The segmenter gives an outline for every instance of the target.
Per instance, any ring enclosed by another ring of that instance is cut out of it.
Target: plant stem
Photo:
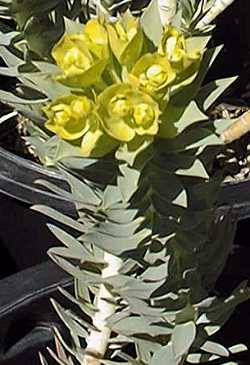
[[[208,12],[198,23],[196,27],[197,29],[201,29],[208,25],[220,14],[230,5],[235,1],[233,0],[215,0],[215,2]]]
[[[105,285],[101,284],[96,300],[96,306],[98,310],[94,316],[93,320],[93,324],[99,331],[93,330],[91,331],[87,340],[86,354],[83,361],[82,365],[99,365],[100,363],[99,359],[104,357],[107,347],[109,339],[111,334],[111,330],[106,326],[106,319],[112,315],[115,311],[115,306],[112,302],[112,294],[106,289]],[[102,272],[102,278],[105,278],[116,275],[118,274],[123,262],[121,259],[106,252],[104,254],[104,260],[107,264],[107,267],[104,268]]]
[[[163,26],[169,25],[175,15],[177,10],[177,0],[158,0],[159,10],[161,22]]]

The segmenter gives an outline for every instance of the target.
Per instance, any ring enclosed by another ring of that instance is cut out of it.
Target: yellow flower
[[[131,14],[127,13],[120,19],[112,24],[110,23],[106,25],[110,44],[112,51],[117,59],[121,64],[131,68],[133,64],[137,61],[141,54],[143,45],[143,34],[142,30],[140,26],[139,19],[134,17]]]
[[[168,26],[164,28],[164,29],[160,45],[158,49],[159,53],[166,56],[170,62],[171,66],[176,74],[175,84],[178,84],[178,87],[187,85],[193,81],[197,74],[199,69],[201,58],[201,54],[200,50],[196,50],[191,52],[188,52],[184,35],[172,26]]]
[[[48,118],[47,122],[45,123],[45,127],[52,132],[56,134],[63,139],[72,141],[80,138],[86,133],[89,128],[89,119],[90,113],[93,107],[93,102],[84,96],[69,95],[59,98],[44,108],[44,112]]]
[[[161,42],[159,49],[159,52],[167,56],[170,62],[174,63],[172,64],[177,64],[182,60],[186,53],[186,47],[184,35],[176,30],[175,28],[171,26],[167,26],[164,30],[162,37]]]
[[[70,87],[76,88],[87,87],[101,80],[101,76],[108,62],[109,53],[108,48],[108,37],[105,28],[96,20],[90,20],[85,26],[83,33],[75,34],[64,34],[63,36],[55,46],[52,51],[52,55],[62,72],[62,73],[55,78],[62,83]]]
[[[94,111],[94,103],[85,96],[70,95],[59,98],[44,108],[44,112],[48,119],[45,125],[46,128],[60,137],[65,140],[71,141],[80,146],[82,155],[86,157],[101,157],[110,152],[117,146],[117,142],[110,137],[103,131],[98,114]]]
[[[155,53],[153,54],[146,54],[139,59],[133,68],[131,72],[128,77],[129,81],[133,84],[133,83],[140,87],[143,90],[150,94],[161,96],[163,92],[167,90],[168,86],[173,82],[175,78],[175,74],[166,56],[163,56]]]
[[[106,132],[112,137],[121,142],[130,142],[137,136],[153,136],[157,134],[159,127],[159,108],[157,103],[148,95],[140,91],[135,90],[130,84],[119,84],[108,87],[98,98],[99,106],[99,113],[102,119],[103,127]]]
[[[96,19],[90,19],[86,24],[84,28],[84,30],[85,42],[88,47],[88,48],[97,58],[102,59],[102,58],[107,59],[109,58],[108,35],[106,30],[104,26]]]

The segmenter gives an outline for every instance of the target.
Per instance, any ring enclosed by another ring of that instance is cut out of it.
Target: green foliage
[[[128,364],[144,362],[152,365],[163,357],[168,363],[179,364],[186,360],[191,363],[210,358],[224,358],[234,351],[212,342],[208,337],[219,330],[230,316],[236,305],[249,298],[250,293],[244,282],[227,298],[209,297],[209,293],[213,287],[225,260],[225,250],[222,258],[218,253],[223,243],[228,250],[230,243],[226,237],[221,238],[221,233],[225,231],[220,221],[208,225],[208,217],[213,218],[211,210],[206,214],[200,208],[195,221],[192,209],[185,211],[187,220],[188,215],[192,216],[192,224],[176,223],[173,232],[165,232],[165,227],[170,224],[165,222],[163,229],[159,229],[156,215],[170,215],[177,207],[170,199],[162,205],[163,213],[159,211],[155,196],[158,192],[155,185],[152,193],[147,194],[148,206],[138,207],[138,201],[133,195],[137,193],[139,185],[144,185],[144,181],[137,180],[137,187],[131,179],[131,167],[126,168],[123,163],[123,176],[132,191],[132,196],[120,191],[121,184],[108,186],[103,190],[98,188],[89,190],[89,183],[77,179],[67,174],[68,180],[72,187],[72,200],[77,201],[79,220],[73,225],[69,218],[47,208],[36,206],[35,209],[74,229],[76,233],[74,237],[53,225],[48,227],[65,246],[50,249],[49,254],[54,261],[75,278],[76,288],[76,299],[62,289],[63,294],[84,312],[80,318],[53,301],[58,313],[70,330],[73,338],[73,350],[61,340],[61,345],[80,361],[82,354],[77,345],[82,337],[86,338],[92,327],[91,320],[95,312],[95,304],[91,299],[99,284],[104,284],[112,294],[116,309],[115,313],[107,320],[113,335],[108,349],[122,359],[128,355],[123,347],[132,341],[136,348],[137,358],[129,360]],[[123,263],[119,274],[105,279],[100,276],[104,263],[103,256],[106,251],[123,258]],[[166,179],[165,182],[171,190],[177,189],[170,179]],[[205,230],[205,219],[207,224],[207,230],[213,230],[213,238]],[[204,263],[204,258],[210,263],[213,254],[213,266]],[[225,225],[229,225],[230,216],[227,216]],[[57,191],[60,195],[65,196],[63,191]],[[153,212],[151,218],[146,212]],[[54,191],[54,186],[46,186]],[[153,189],[146,186],[147,191]],[[88,199],[92,199],[91,207]],[[194,209],[195,202],[191,202]],[[183,213],[183,209],[177,211]]]
[[[50,225],[52,231],[65,247],[50,249],[49,254],[54,261],[75,278],[77,297],[72,297],[63,291],[66,296],[88,316],[81,332],[68,315],[59,305],[55,305],[62,318],[75,336],[74,343],[78,342],[85,331],[91,331],[91,319],[95,312],[95,304],[91,298],[99,284],[104,284],[112,294],[117,309],[107,322],[113,334],[109,347],[110,359],[113,353],[121,361],[125,359],[128,364],[155,364],[163,360],[170,364],[197,363],[220,358],[223,363],[233,352],[235,347],[227,349],[209,339],[216,332],[220,330],[238,304],[249,298],[250,293],[244,282],[227,298],[218,298],[210,296],[231,249],[235,226],[230,213],[214,218],[215,199],[222,177],[208,179],[209,170],[203,155],[208,146],[220,145],[217,127],[219,123],[208,122],[204,112],[214,100],[209,92],[210,85],[199,88],[201,78],[193,94],[193,99],[178,99],[183,114],[176,119],[177,134],[175,138],[160,140],[149,148],[132,153],[125,150],[119,152],[118,157],[120,161],[111,185],[96,185],[87,180],[65,174],[72,189],[71,200],[75,202],[79,216],[78,222],[73,223],[71,219],[51,209],[37,206],[35,209],[76,230],[76,238],[71,237],[67,232]],[[103,279],[100,275],[104,263],[103,258],[106,251],[122,258],[123,264],[118,275]],[[212,85],[213,94],[215,99],[232,80],[223,80]],[[82,159],[81,175],[86,177],[86,168],[97,168],[98,161]],[[132,342],[136,350],[136,358],[130,358],[124,346]],[[73,353],[61,340],[61,345],[76,358],[81,358],[81,354],[73,344]],[[64,192],[47,183],[42,185],[64,197]],[[102,176],[106,174],[105,165],[100,167]],[[106,364],[116,363],[103,360]],[[74,164],[69,165],[74,170]]]

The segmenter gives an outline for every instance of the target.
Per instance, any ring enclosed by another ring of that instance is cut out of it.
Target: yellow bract
[[[52,55],[62,72],[55,77],[58,81],[74,89],[83,89],[73,91],[71,95],[60,97],[48,105],[44,110],[48,119],[45,125],[50,131],[80,147],[83,156],[101,157],[118,147],[133,150],[150,143],[158,136],[164,138],[173,132],[172,113],[171,108],[165,107],[170,103],[172,95],[185,86],[192,82],[196,76],[200,66],[201,54],[200,50],[189,51],[184,35],[172,26],[168,26],[163,29],[160,46],[149,51],[153,46],[144,35],[139,18],[133,17],[129,12],[113,22],[99,18],[88,20],[81,33],[65,34],[55,46],[52,51]],[[160,121],[161,109],[165,111]]]
[[[129,142],[134,139],[136,135],[145,136],[153,136],[157,134],[159,126],[159,117],[160,111],[157,103],[147,94],[133,89],[133,86],[126,84],[119,84],[108,87],[103,93],[101,93],[98,98],[99,105],[99,111],[102,121],[104,130],[112,137],[121,142]]]
[[[167,90],[168,86],[175,80],[175,73],[172,68],[166,56],[163,56],[157,53],[150,54],[148,53],[141,57],[137,62],[131,71],[128,77],[130,82],[136,86],[140,87],[141,89],[154,96],[162,96],[163,92]]]
[[[167,25],[164,30],[162,37],[161,42],[159,49],[160,54],[165,54],[168,58],[170,62],[176,63],[180,62],[185,55],[186,51],[185,39],[182,33],[178,32],[174,27],[168,26]]]
[[[104,132],[101,126],[100,120],[97,114],[94,110],[94,103],[84,96],[71,95],[59,98],[43,109],[48,119],[45,125],[46,128],[64,140],[72,141],[81,147],[82,155],[86,157],[102,157],[116,147],[117,143],[108,136]]]
[[[109,57],[108,40],[106,29],[96,20],[90,20],[85,27],[83,33],[77,34],[65,34],[55,46],[52,51],[52,55],[63,74],[58,75],[56,79],[62,83],[73,88],[81,88],[89,86],[99,82],[103,72],[108,62]]]
[[[89,117],[92,107],[92,103],[87,97],[83,96],[77,96],[71,95],[69,96],[61,97],[48,105],[48,106],[43,109],[48,119],[45,125],[45,127],[62,138],[66,140],[74,140],[78,139],[84,135],[89,128]]]
[[[131,68],[133,64],[137,61],[141,54],[143,45],[143,34],[142,30],[140,26],[139,19],[134,17],[127,12],[121,19],[112,24],[111,23],[106,25],[110,44],[112,51],[117,59],[121,64]]]
[[[92,19],[87,22],[84,28],[84,30],[85,42],[88,47],[88,48],[94,55],[100,59],[105,58],[103,59],[108,59],[110,55],[109,53],[108,40],[108,35],[106,30],[104,26],[96,19]]]
[[[160,54],[165,55],[169,59],[171,66],[176,74],[176,78],[175,83],[180,87],[184,86],[192,82],[196,76],[200,66],[201,54],[200,50],[197,50],[190,52],[187,51],[186,42],[184,35],[177,30],[173,26],[168,26],[164,28],[164,29],[160,45],[158,50]]]

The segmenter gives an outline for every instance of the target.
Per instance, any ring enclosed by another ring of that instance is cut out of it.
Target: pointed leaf
[[[159,11],[159,7],[158,0],[151,0],[150,4],[149,5],[144,12],[141,18],[141,24],[144,31],[148,38],[153,42],[156,47],[159,45],[162,32],[162,27],[160,15]]]
[[[168,345],[164,346],[162,346],[162,348],[154,353],[149,365],[158,365],[162,364],[173,365],[177,365],[180,363],[180,359],[176,359],[173,351],[172,345],[171,341]]]
[[[212,354],[218,355],[219,356],[228,357],[229,355],[229,351],[223,346],[222,345],[215,342],[210,341],[206,341],[201,347],[201,349]]]
[[[247,351],[248,349],[246,345],[242,344],[238,344],[234,345],[228,348],[228,350],[231,352],[229,353],[235,354],[240,352]]]
[[[203,111],[207,111],[212,105],[227,88],[238,78],[236,77],[230,77],[232,78],[227,78],[214,81],[211,82],[207,84],[201,88],[198,95],[196,99],[199,106]]]
[[[192,353],[187,356],[187,359],[188,363],[195,364],[200,364],[205,363],[219,359],[220,357],[216,355],[203,354],[197,353]]]
[[[173,345],[173,350],[176,358],[182,357],[185,353],[186,354],[193,343],[195,339],[196,335],[196,327],[194,322],[190,321],[182,324],[176,325],[173,331],[172,339]]]
[[[85,232],[86,230],[86,228],[81,224],[75,220],[63,214],[52,208],[41,205],[35,205],[31,207],[31,209],[41,213],[48,216],[49,217],[74,229],[81,232]]]

